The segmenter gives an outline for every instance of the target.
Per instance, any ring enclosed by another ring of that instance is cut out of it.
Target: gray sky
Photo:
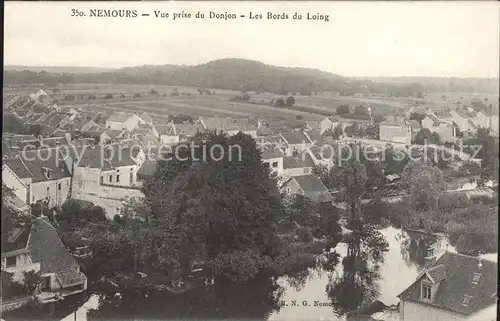
[[[221,58],[244,58],[282,66],[315,68],[347,76],[429,76],[462,77],[499,77],[499,29],[500,5],[495,2],[254,2],[245,3],[227,2],[170,2],[128,2],[124,3],[80,2],[5,2],[4,63],[8,65],[117,67],[150,64],[198,64]],[[90,18],[89,8],[102,9],[137,9],[139,14],[150,13],[151,17],[125,18]],[[168,12],[205,12],[205,19],[172,20],[153,17],[153,9]],[[269,11],[277,13],[286,12],[291,17],[295,11],[304,14],[303,20],[248,20],[249,12],[265,14]],[[206,19],[209,11],[244,14],[248,17],[225,21]],[[306,12],[328,14],[330,22],[304,20]],[[87,17],[76,18],[69,15],[73,7],[86,13]]]

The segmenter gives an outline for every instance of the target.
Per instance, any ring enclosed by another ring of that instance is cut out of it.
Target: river
[[[334,250],[340,255],[337,263],[326,266],[322,265],[293,275],[272,279],[258,280],[250,284],[228,287],[215,286],[205,289],[194,290],[180,295],[174,295],[167,293],[148,293],[138,294],[132,291],[113,297],[100,297],[92,294],[87,301],[58,320],[65,321],[81,320],[128,319],[183,319],[198,320],[243,319],[277,321],[284,320],[346,320],[346,313],[379,300],[388,306],[395,305],[399,302],[397,295],[413,282],[425,264],[427,256],[438,256],[445,251],[456,251],[448,243],[446,237],[430,236],[423,233],[402,231],[393,227],[388,227],[364,237],[370,239],[354,256],[346,243],[339,243]],[[486,259],[496,259],[496,254],[487,254]]]

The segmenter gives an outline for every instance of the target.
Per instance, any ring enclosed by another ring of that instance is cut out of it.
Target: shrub
[[[313,236],[310,228],[304,227],[302,227],[298,229],[297,234],[299,238],[299,241],[304,242],[309,242],[313,241]]]

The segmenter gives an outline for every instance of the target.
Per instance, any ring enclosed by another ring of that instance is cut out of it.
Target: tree
[[[159,95],[158,91],[157,91],[153,89],[152,88],[149,92],[150,95],[158,96]]]
[[[491,136],[488,129],[479,128],[477,134],[477,140],[482,149],[480,154],[483,161],[482,164],[482,171],[481,176],[485,179],[496,179],[498,172],[498,162],[499,156],[498,139]]]
[[[285,102],[283,98],[278,98],[275,102],[275,106],[280,107],[281,107],[285,106]]]
[[[342,124],[338,124],[334,129],[332,135],[333,139],[338,140],[343,134],[343,129]]]
[[[410,120],[414,120],[418,121],[420,125],[422,124],[422,120],[426,117],[424,114],[416,113],[411,113],[409,117]]]
[[[64,203],[55,218],[58,224],[64,232],[70,232],[77,231],[85,227],[90,223],[106,222],[106,217],[103,207],[95,206],[89,202],[71,199]]]
[[[280,197],[275,184],[269,177],[269,170],[263,166],[255,141],[249,136],[241,133],[231,137],[211,132],[197,135],[192,146],[177,146],[178,156],[167,161],[159,161],[155,175],[144,183],[143,192],[146,199],[151,205],[154,225],[159,226],[168,231],[169,237],[160,253],[159,261],[175,270],[188,268],[195,259],[213,263],[219,276],[235,275],[240,276],[238,270],[245,270],[245,277],[236,277],[242,280],[254,277],[260,268],[276,255],[275,230],[281,207]],[[229,153],[230,146],[241,146],[241,152],[237,155]],[[218,152],[214,155],[209,154],[217,144]],[[243,266],[248,263],[258,269]]]
[[[139,93],[135,93],[133,96],[133,98],[140,98],[142,95]]]
[[[410,195],[410,204],[414,209],[421,210],[437,209],[438,205],[439,197],[446,188],[442,172],[425,159],[424,161],[411,161],[404,168],[400,184],[400,188],[407,190]]]
[[[366,184],[368,179],[365,166],[357,160],[352,157],[341,167],[341,172],[340,176],[346,196],[349,212],[349,219],[350,227],[353,228],[361,219],[361,200],[366,191]],[[354,150],[359,147],[352,145],[348,146]]]
[[[369,115],[369,113],[367,107],[366,107],[362,105],[359,105],[355,107],[354,114],[359,115]]]
[[[25,292],[28,296],[32,295],[37,288],[39,284],[40,284],[42,280],[40,271],[36,272],[33,270],[29,270],[31,271],[24,271],[22,272],[23,276]]]
[[[423,99],[424,97],[423,93],[422,92],[418,92],[416,97],[419,99]]]
[[[417,134],[414,139],[414,143],[419,145],[432,144],[440,144],[440,139],[439,134],[435,132],[431,132],[428,128],[422,128]]]
[[[293,106],[295,104],[295,100],[293,96],[289,96],[286,100],[286,106]]]
[[[384,150],[384,163],[387,174],[400,174],[403,172],[404,168],[409,162],[409,158],[405,151],[398,149],[396,149],[391,146],[387,146]]]
[[[107,99],[108,100],[113,98],[113,95],[109,93],[105,95],[104,98],[105,99]]]
[[[337,114],[348,114],[350,113],[350,109],[348,105],[339,105],[336,110],[337,112]]]
[[[73,101],[75,100],[75,96],[73,95],[67,95],[65,98],[66,101]]]
[[[378,140],[380,136],[380,124],[376,123],[368,125],[365,131],[367,137],[372,139],[376,139]]]

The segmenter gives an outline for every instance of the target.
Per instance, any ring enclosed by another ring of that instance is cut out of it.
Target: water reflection
[[[265,320],[274,311],[278,311],[283,289],[271,278],[262,278],[236,286],[222,285],[217,282],[215,286],[205,289],[195,290],[179,295],[174,295],[166,292],[146,293],[139,293],[135,290],[124,291],[121,296],[101,296],[98,309],[89,312],[88,320],[94,320],[117,319],[121,320],[144,319],[177,319],[188,320],[250,319]]]
[[[418,270],[423,269],[428,262],[441,254],[445,251],[455,251],[449,244],[449,241],[445,236],[438,233],[428,233],[424,231],[407,229],[403,229],[398,235],[400,239],[401,249],[401,254],[404,261],[408,266],[416,266]]]
[[[289,321],[296,320],[345,320],[345,315],[341,315],[369,304],[375,300],[379,300],[388,305],[398,304],[397,295],[413,282],[418,274],[417,265],[424,255],[423,250],[411,249],[408,245],[419,244],[423,248],[422,242],[415,240],[405,243],[409,236],[401,237],[401,230],[391,227],[379,231],[367,229],[361,232],[367,237],[359,241],[359,249],[356,240],[361,238],[362,234],[354,234],[344,243],[339,243],[335,249],[335,254],[326,259],[322,257],[317,267],[276,279],[264,278],[252,283],[231,287],[218,286],[204,290],[197,290],[176,296],[165,293],[138,293],[132,288],[124,292],[122,299],[109,295],[92,304],[88,303],[77,311],[77,320],[107,320],[154,319],[158,320],[181,319],[201,320],[220,319],[248,319]],[[330,306],[304,308],[300,307],[281,306],[281,302],[293,301],[328,302]],[[59,319],[67,316],[64,321],[72,320],[74,316],[71,312],[64,312]],[[87,312],[90,305],[98,309],[87,316]],[[33,319],[41,319],[37,313]],[[3,317],[9,321],[12,317]]]
[[[384,262],[384,257],[383,253],[388,250],[388,244],[384,236],[372,225],[369,224],[364,226],[358,231],[350,233],[346,238],[347,250],[347,254],[342,260],[342,273],[340,277],[334,275],[330,276],[326,289],[327,294],[333,305],[334,310],[337,314],[342,315],[373,303],[380,296],[380,286],[378,282],[380,278],[380,264]]]

